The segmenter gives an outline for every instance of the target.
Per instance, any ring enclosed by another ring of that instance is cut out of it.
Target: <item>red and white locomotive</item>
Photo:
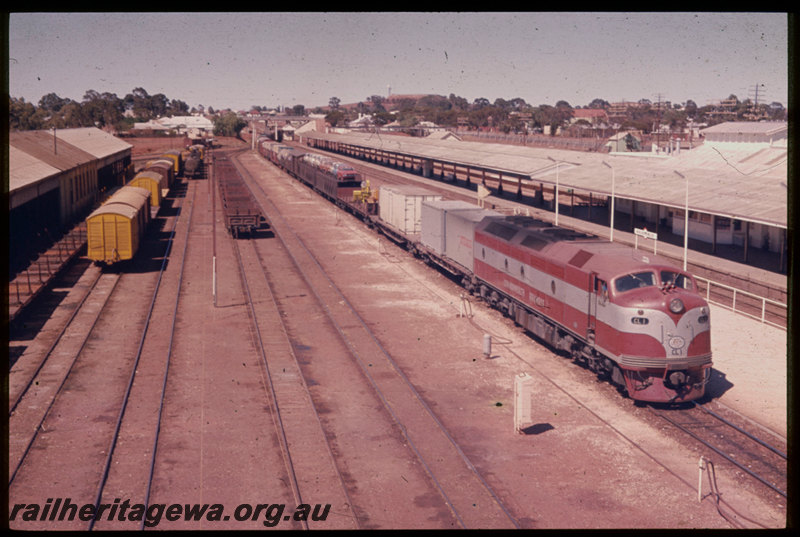
[[[474,229],[474,274],[467,285],[542,340],[584,362],[594,371],[608,374],[612,382],[625,389],[632,399],[655,402],[681,402],[702,398],[711,369],[711,350],[709,308],[691,275],[676,268],[667,261],[634,249],[527,217],[486,217]]]

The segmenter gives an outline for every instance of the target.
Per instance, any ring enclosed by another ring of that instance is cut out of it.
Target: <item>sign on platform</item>
[[[638,249],[638,238],[641,237],[648,239],[653,240],[653,253],[656,254],[657,252],[657,233],[650,232],[643,228],[634,228],[635,240],[635,249]]]
[[[639,228],[634,229],[635,234],[642,237],[653,240],[657,240],[657,234],[652,232],[650,232],[645,229]]]

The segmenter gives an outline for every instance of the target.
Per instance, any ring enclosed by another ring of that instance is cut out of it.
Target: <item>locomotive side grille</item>
[[[511,239],[518,231],[516,228],[505,226],[497,222],[492,222],[486,227],[485,231],[490,234],[494,235],[503,239],[507,241]]]

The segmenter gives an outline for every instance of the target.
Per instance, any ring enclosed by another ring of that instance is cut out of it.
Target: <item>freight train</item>
[[[86,218],[87,230],[87,257],[98,264],[111,265],[132,259],[136,254],[146,234],[149,222],[158,214],[163,200],[172,186],[179,170],[183,169],[183,157],[180,151],[169,151],[158,157],[146,162],[143,168],[136,172],[126,185],[118,189],[97,209]],[[146,199],[141,201],[142,193]]]
[[[507,315],[535,337],[609,381],[634,401],[670,403],[693,401],[704,396],[712,365],[709,307],[692,276],[665,259],[591,235],[563,228],[528,216],[508,216],[452,200],[444,200],[430,191],[384,186],[376,197],[357,173],[343,178],[335,170],[344,169],[329,159],[324,164],[304,150],[262,139],[257,146],[261,155],[422,258],[446,270],[470,292]]]

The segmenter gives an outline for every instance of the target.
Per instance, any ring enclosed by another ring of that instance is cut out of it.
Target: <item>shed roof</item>
[[[739,133],[772,135],[788,130],[788,123],[779,121],[750,122],[738,121],[736,122],[732,121],[730,122],[724,122],[701,130],[700,132],[704,134],[711,133]]]
[[[9,193],[57,175],[62,172],[93,161],[100,160],[130,149],[131,145],[97,128],[84,128],[55,130],[15,131],[9,133]]]
[[[9,149],[9,192],[12,192],[28,185],[48,178],[57,176],[62,171],[14,146],[10,144]]]
[[[31,131],[11,132],[9,139],[9,145],[21,150],[61,171],[71,169],[94,160],[94,156],[64,139],[57,130],[55,136],[52,131],[37,130]]]
[[[81,128],[65,129],[56,131],[57,136],[73,145],[82,149],[96,158],[101,159],[128,150],[132,150],[132,145],[114,136],[94,127]]]
[[[608,154],[475,142],[399,137],[361,133],[340,134],[308,133],[308,137],[328,140],[491,170],[522,176],[524,181],[554,185],[557,178],[561,187],[607,195],[611,193],[612,171],[603,162],[613,167],[616,197],[680,208],[684,208],[686,183],[679,173],[689,181],[689,205],[692,210],[781,227],[787,227],[787,168],[786,147],[771,147],[767,144],[718,144],[680,151],[669,156],[646,153]]]

